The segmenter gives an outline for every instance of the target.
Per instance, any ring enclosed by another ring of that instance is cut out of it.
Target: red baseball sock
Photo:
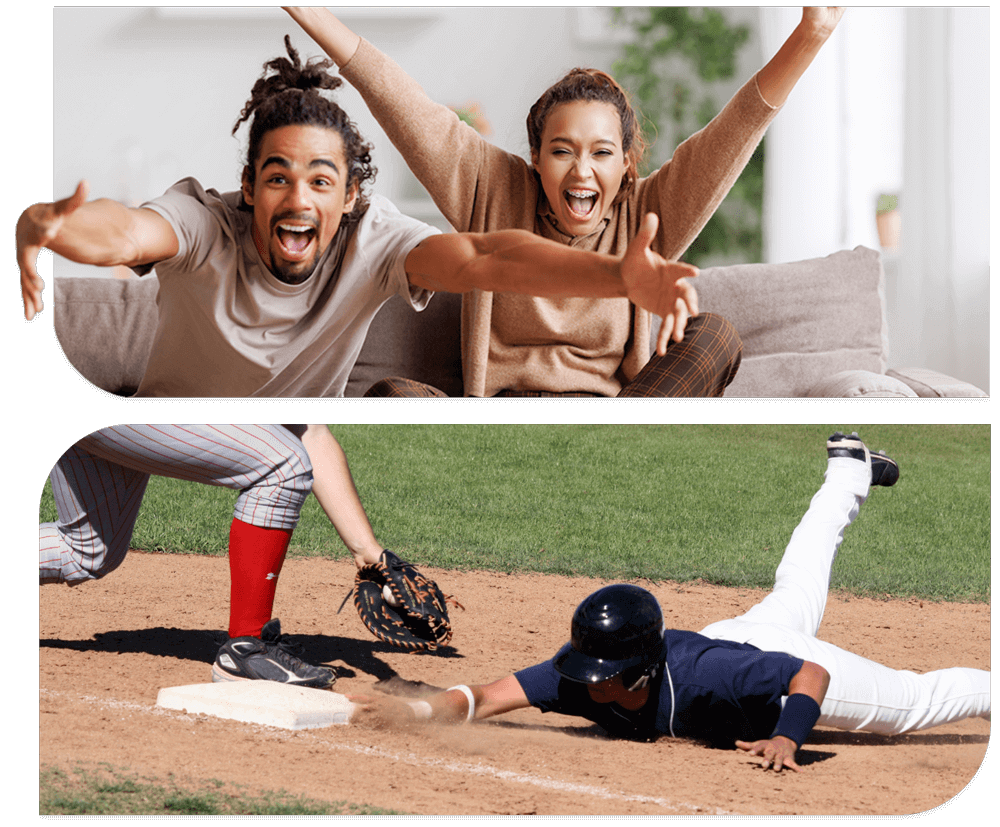
[[[231,578],[231,602],[229,628],[230,637],[252,636],[259,637],[262,628],[271,618],[278,578],[292,534],[291,530],[262,528],[234,519],[230,528],[229,559]]]

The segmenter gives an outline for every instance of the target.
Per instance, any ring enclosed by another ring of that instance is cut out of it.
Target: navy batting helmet
[[[555,655],[554,666],[561,676],[574,681],[590,684],[596,684],[629,670],[643,671],[656,667],[665,657],[662,613],[658,603],[651,593],[637,586],[625,584],[615,584],[598,590],[582,601],[574,613],[571,626],[571,640]]]

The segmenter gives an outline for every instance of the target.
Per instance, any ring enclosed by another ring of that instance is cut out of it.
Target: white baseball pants
[[[701,632],[708,637],[748,643],[766,651],[778,651],[820,664],[831,674],[830,685],[821,709],[819,724],[847,730],[859,730],[888,735],[920,730],[975,716],[990,717],[990,672],[971,668],[949,668],[923,674],[891,669],[816,638],[826,605],[831,569],[846,529],[857,516],[870,488],[870,472],[866,464],[849,458],[830,458],[824,483],[791,538],[776,573],[775,587],[771,594],[740,617],[711,624]]]
[[[312,468],[307,452],[294,431],[279,425],[123,425],[100,430],[74,444],[60,459],[50,475],[58,513],[58,522],[39,524],[40,582],[77,584],[105,576],[123,563],[150,475],[165,476],[240,490],[233,514],[242,522],[265,528],[295,529],[303,504],[312,487]]]

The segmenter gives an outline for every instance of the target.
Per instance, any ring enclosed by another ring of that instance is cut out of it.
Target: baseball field
[[[363,501],[383,544],[420,566],[465,607],[452,612],[453,644],[433,654],[406,654],[372,638],[350,606],[336,612],[352,584],[355,567],[313,501],[308,504],[281,576],[275,613],[305,647],[308,659],[337,669],[336,692],[419,692],[460,683],[486,683],[551,656],[566,641],[573,609],[589,592],[609,582],[637,582],[656,594],[669,626],[692,629],[743,612],[765,595],[787,538],[822,480],[825,438],[832,430],[857,428],[873,448],[885,447],[900,463],[902,478],[893,489],[875,489],[848,533],[832,574],[832,592],[820,637],[892,667],[922,671],[960,665],[990,669],[990,430],[988,426],[396,426],[330,426],[347,453]],[[375,813],[470,815],[912,814],[985,800],[985,779],[976,777],[987,753],[991,725],[979,719],[894,738],[817,728],[799,755],[802,773],[769,773],[743,754],[678,739],[639,744],[612,740],[587,721],[529,710],[463,727],[410,726],[377,721],[296,732],[168,711],[154,705],[160,688],[206,682],[228,615],[229,581],[224,542],[234,496],[228,491],[153,480],[133,540],[136,551],[108,578],[76,588],[40,588],[39,714],[40,813],[140,814]],[[41,519],[53,518],[51,497],[42,497]]]

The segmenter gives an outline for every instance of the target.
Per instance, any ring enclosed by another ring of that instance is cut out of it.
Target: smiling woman
[[[631,160],[625,156],[618,112],[610,105],[575,101],[561,105],[548,117],[537,148],[532,150],[532,159],[558,226],[571,236],[585,236],[597,230],[612,203],[621,198],[625,177],[631,167]]]
[[[597,230],[610,209],[628,197],[638,180],[638,171],[646,146],[635,112],[624,91],[610,75],[594,69],[574,69],[546,91],[531,108],[526,122],[532,161],[550,206],[556,213],[556,221],[566,233],[572,236],[586,235]]]

